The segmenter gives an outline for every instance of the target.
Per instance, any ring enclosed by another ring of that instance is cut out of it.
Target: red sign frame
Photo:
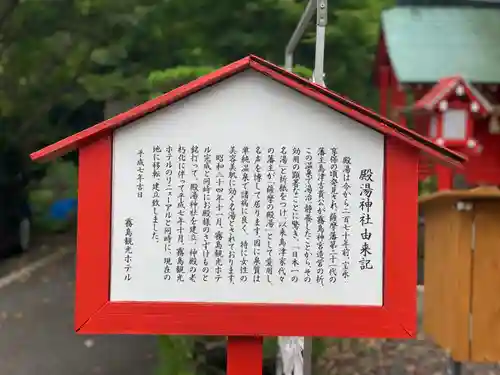
[[[58,142],[31,155],[33,160],[46,159],[79,148],[78,218],[75,328],[77,332],[93,334],[162,334],[244,336],[319,336],[346,337],[416,337],[416,309],[418,161],[421,150],[449,164],[458,165],[465,160],[462,156],[440,147],[414,132],[376,114],[324,88],[299,77],[255,56],[249,56],[133,109]],[[110,302],[110,255],[112,172],[112,131],[154,111],[246,69],[253,69],[303,94],[328,106],[385,135],[384,206],[384,251],[383,306],[321,306],[315,305],[158,302]]]
[[[111,182],[112,136],[108,135],[80,150],[79,167],[79,198],[77,254],[76,330],[85,333],[141,333],[199,335],[322,336],[413,337],[415,333],[416,315],[416,279],[417,207],[416,200],[418,192],[417,166],[418,156],[414,149],[393,138],[387,139],[385,157],[384,294],[383,307],[369,307],[212,303],[130,302],[113,302],[109,300],[110,270]]]

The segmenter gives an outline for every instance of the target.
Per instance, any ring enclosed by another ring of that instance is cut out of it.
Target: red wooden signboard
[[[439,161],[459,166],[464,158],[346,99],[255,56],[249,56],[137,107],[69,137],[32,154],[32,160],[45,160],[79,149],[79,187],[75,329],[81,333],[122,334],[229,335],[228,372],[241,374],[261,372],[261,336],[414,337],[416,330],[416,267],[418,168],[419,153],[424,152]]]

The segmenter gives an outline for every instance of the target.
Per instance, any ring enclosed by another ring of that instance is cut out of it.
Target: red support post
[[[453,187],[453,172],[451,168],[447,168],[447,167],[441,164],[436,164],[435,170],[436,174],[437,182],[437,190],[440,191],[447,190],[451,190]]]
[[[379,81],[380,93],[379,92],[380,105],[379,112],[381,116],[388,117],[388,100],[389,96],[390,74],[390,68],[387,66],[382,66],[379,70],[379,75],[380,83]]]
[[[263,359],[263,338],[259,336],[228,336],[227,345],[227,375],[262,375]]]
[[[390,103],[391,111],[397,111],[398,115],[394,118],[390,118],[402,126],[406,126],[406,119],[405,115],[400,112],[398,112],[406,106],[406,93],[400,85],[394,73],[390,72],[390,85],[391,91],[390,96],[391,98]]]

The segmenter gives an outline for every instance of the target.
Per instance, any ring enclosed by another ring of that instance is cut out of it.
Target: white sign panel
[[[115,132],[113,151],[111,301],[221,302],[344,305],[382,305],[383,257],[383,197],[384,139],[382,135],[255,72],[245,72],[138,121]]]

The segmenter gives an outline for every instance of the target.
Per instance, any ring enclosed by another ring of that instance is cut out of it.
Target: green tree
[[[305,1],[281,0],[220,0],[216,2],[205,0],[187,2],[183,0],[156,1],[152,0],[76,0],[70,1],[50,0],[6,0],[0,7],[0,116],[9,136],[21,141],[25,150],[31,150],[37,142],[49,142],[68,131],[63,119],[59,124],[49,117],[50,111],[56,106],[64,105],[70,108],[77,108],[88,100],[128,99],[143,100],[159,89],[166,90],[206,72],[250,53],[254,53],[279,64],[283,62],[284,48],[305,6]],[[330,5],[325,64],[328,87],[364,103],[369,103],[373,92],[367,89],[378,28],[379,11],[392,1],[386,0],[340,0]],[[311,67],[314,59],[314,26],[312,22],[307,34],[297,51],[296,59],[301,65]]]
[[[284,49],[305,7],[305,0],[53,0],[2,0],[0,6],[0,136],[18,144],[27,154],[41,143],[49,143],[71,132],[69,125],[71,116],[52,116],[56,108],[65,107],[68,114],[90,101],[123,100],[137,102],[166,91],[230,62],[252,53],[283,65]],[[326,49],[325,70],[328,87],[367,105],[374,105],[376,96],[369,83],[379,26],[380,11],[391,4],[393,0],[330,0]],[[168,375],[185,374],[193,370],[191,354],[193,345],[191,338],[163,337],[159,339],[162,351],[160,371]],[[299,74],[310,76],[314,60],[314,25],[313,21],[295,54]]]

